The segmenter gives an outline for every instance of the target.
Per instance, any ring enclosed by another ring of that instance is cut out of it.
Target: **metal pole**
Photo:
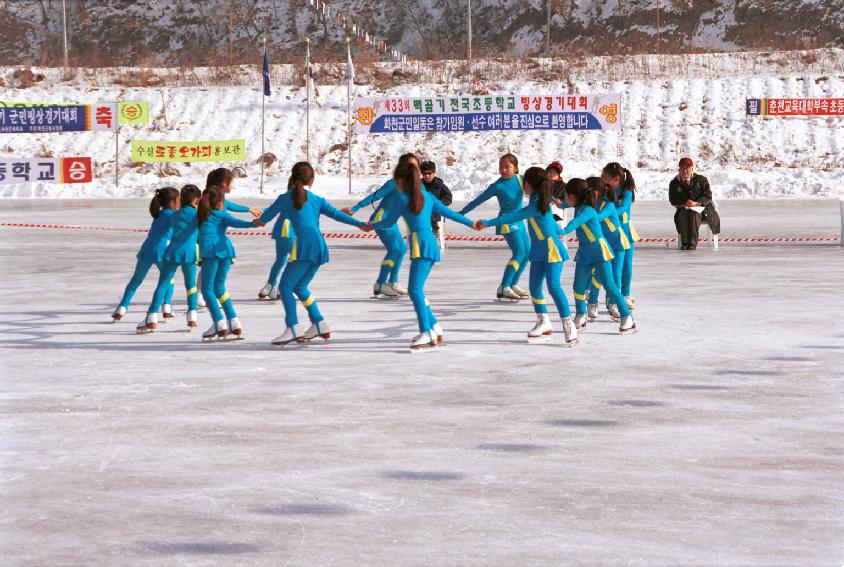
[[[468,60],[471,64],[472,58],[472,1],[468,0],[468,14],[467,18],[468,32],[468,45],[467,49],[468,53]]]
[[[306,161],[310,162],[310,133],[309,122],[310,100],[311,95],[310,86],[311,82],[310,71],[310,56],[309,54],[310,38],[306,36],[306,73],[305,77],[306,83],[306,96],[307,100],[306,105]]]
[[[660,5],[659,0],[656,0],[656,20],[657,42],[657,54],[660,55]]]
[[[116,125],[115,132],[115,188],[119,187],[119,163],[118,159],[119,151],[119,125]],[[117,120],[117,117],[114,118]]]
[[[67,28],[66,7],[66,0],[62,0],[63,22],[63,31],[64,53],[64,66],[69,67],[68,48]]]
[[[844,197],[840,201],[840,207],[841,225],[840,246],[844,248]]]
[[[262,99],[261,142],[261,153],[260,157],[261,167],[260,194],[263,194],[265,161],[264,159],[265,151],[265,101],[266,97],[264,92],[263,79],[263,58],[261,58],[262,76],[262,86],[261,93]],[[264,50],[266,53],[266,38],[264,37],[262,41]]]
[[[551,0],[547,0],[547,16],[546,35],[545,56],[550,58],[550,42],[551,20]]]
[[[351,80],[347,79],[347,140],[348,162],[348,184],[349,194],[352,195],[352,134],[351,111]],[[351,60],[350,49],[350,38],[346,37],[348,59]]]

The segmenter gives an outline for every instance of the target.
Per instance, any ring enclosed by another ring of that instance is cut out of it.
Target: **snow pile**
[[[621,132],[536,131],[356,136],[352,146],[353,194],[360,195],[389,175],[397,156],[409,150],[438,163],[439,174],[461,199],[471,198],[497,176],[497,157],[506,152],[516,153],[524,167],[559,160],[566,166],[565,177],[594,175],[605,163],[617,160],[635,172],[643,199],[664,199],[679,157],[690,156],[697,162],[699,172],[709,177],[718,198],[844,196],[844,118],[745,118],[745,99],[767,97],[844,97],[843,73],[795,73],[759,75],[741,78],[730,72],[719,78],[600,80],[487,81],[484,86],[490,92],[551,94],[621,92],[623,128]],[[261,92],[256,86],[135,88],[103,87],[81,78],[70,82],[46,80],[26,89],[0,89],[0,100],[24,102],[89,102],[149,100],[153,119],[149,126],[121,128],[119,149],[120,187],[114,185],[115,138],[107,133],[13,134],[0,137],[0,158],[91,156],[96,163],[95,182],[87,185],[0,184],[2,197],[140,197],[163,185],[200,184],[212,164],[140,164],[130,162],[131,139],[178,141],[244,138],[249,160],[245,165],[248,178],[238,183],[241,194],[258,195],[261,118]],[[311,137],[310,158],[320,176],[318,187],[330,196],[347,196],[346,87],[318,84],[319,97],[311,109]],[[283,190],[292,163],[306,158],[304,88],[276,85],[266,107],[266,149],[279,159],[267,169],[267,195]],[[357,96],[437,96],[466,93],[466,85],[456,84],[410,84],[380,92],[374,85],[357,86]]]

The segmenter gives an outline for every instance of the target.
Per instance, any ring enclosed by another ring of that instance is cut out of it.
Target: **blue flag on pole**
[[[263,67],[262,71],[263,77],[263,90],[264,96],[270,96],[271,94],[270,79],[269,70],[268,53],[265,47],[263,59]]]

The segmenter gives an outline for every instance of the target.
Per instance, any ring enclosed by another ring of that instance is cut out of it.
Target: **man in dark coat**
[[[680,159],[678,174],[669,184],[669,201],[676,209],[674,220],[677,231],[680,235],[681,245],[682,250],[692,250],[696,249],[699,237],[699,230],[702,219],[706,219],[714,235],[720,233],[720,219],[713,203],[711,190],[707,178],[695,173],[693,161],[687,157]],[[702,213],[695,210],[691,207],[703,207]]]
[[[430,161],[423,161],[420,166],[420,170],[422,174],[422,179],[425,189],[434,195],[443,205],[448,206],[452,204],[453,198],[452,193],[440,178],[435,176],[436,170],[436,166],[434,162]],[[432,213],[432,230],[437,233],[441,216],[436,213]]]

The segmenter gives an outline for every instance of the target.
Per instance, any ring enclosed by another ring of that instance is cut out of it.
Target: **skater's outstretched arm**
[[[614,204],[608,201],[604,205],[603,209],[597,213],[597,218],[598,222],[602,222],[612,214],[616,212],[616,208]]]
[[[405,210],[409,202],[409,197],[400,191],[395,191],[389,195],[387,199],[381,203],[380,208],[386,211],[388,214],[379,221],[372,223],[372,225],[376,230],[383,229],[388,229],[394,225]]]
[[[360,209],[384,198],[390,194],[395,190],[396,186],[392,179],[385,183],[378,189],[360,201],[349,209],[353,215],[355,213]]]
[[[254,219],[250,220],[240,219],[229,214],[230,213],[225,213],[222,219],[222,223],[227,227],[238,228],[255,228],[260,225],[255,225]]]
[[[464,207],[460,212],[460,214],[465,215],[474,209],[481,204],[493,197],[495,194],[494,184],[491,185],[483,192]]]
[[[258,219],[261,224],[266,224],[277,216],[281,214],[285,219],[283,201],[283,196],[279,196],[270,206],[266,208]]]
[[[320,205],[320,214],[325,215],[336,221],[360,228],[368,224],[361,221],[339,210],[334,207],[323,198]]]
[[[437,200],[433,200],[433,212],[441,215],[444,217],[464,225],[471,228],[473,225],[473,221],[461,214],[453,211]]]
[[[583,207],[580,213],[575,216],[565,227],[562,232],[563,235],[573,232],[582,225],[597,217],[594,209],[590,207]]]
[[[503,224],[510,224],[522,221],[533,216],[539,216],[539,212],[535,203],[531,203],[520,210],[509,213],[493,219],[485,219],[481,221],[484,226],[500,226]]]

